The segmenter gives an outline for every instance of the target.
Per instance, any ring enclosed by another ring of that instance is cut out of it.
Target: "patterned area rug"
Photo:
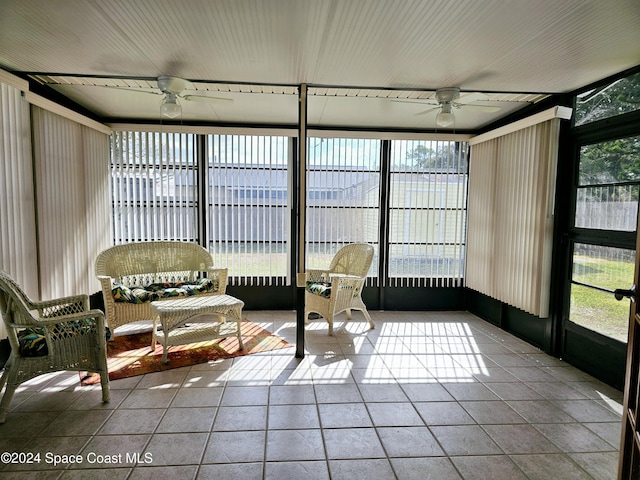
[[[112,340],[107,342],[107,361],[110,380],[113,380],[218,360],[289,347],[289,343],[257,325],[245,319],[242,323],[242,333],[244,349],[240,350],[237,338],[233,337],[170,347],[168,353],[168,360],[167,364],[162,364],[162,346],[159,342],[153,352],[150,347],[152,335],[148,332],[116,337]],[[100,383],[100,375],[96,373],[80,373],[81,385],[93,385]]]

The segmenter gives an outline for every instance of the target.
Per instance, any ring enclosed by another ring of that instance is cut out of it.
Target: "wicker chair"
[[[372,262],[374,251],[372,245],[356,243],[344,246],[334,255],[328,270],[309,269],[306,273],[305,312],[305,320],[308,321],[309,314],[313,312],[322,316],[328,323],[328,334],[333,335],[333,322],[335,315],[346,311],[347,319],[351,320],[351,310],[357,310],[362,311],[371,328],[375,327],[361,297],[367,274]]]
[[[103,402],[108,402],[110,397],[106,355],[105,320],[101,310],[88,310],[88,296],[82,295],[49,301],[35,302],[30,300],[10,276],[0,270],[0,313],[3,317],[11,348],[11,352],[0,381],[0,392],[6,383],[6,390],[0,402],[0,423],[4,423],[10,403],[18,386],[22,383],[40,375],[52,372],[68,370],[77,371],[88,371],[100,373]],[[38,352],[26,348],[24,332],[31,332],[31,339],[41,347]]]

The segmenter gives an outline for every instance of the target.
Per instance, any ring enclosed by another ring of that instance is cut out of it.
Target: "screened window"
[[[292,142],[289,137],[262,135],[201,135],[158,132],[138,132],[120,131],[112,135],[113,238],[115,244],[135,241],[174,240],[202,243],[213,254],[215,265],[228,268],[231,285],[289,285],[292,257],[290,241],[293,182],[290,172]],[[466,143],[443,141],[397,141],[357,138],[315,138],[309,138],[306,177],[306,263],[309,269],[327,267],[335,252],[345,244],[360,242],[373,245],[376,251],[369,275],[374,281],[392,278],[397,286],[416,281],[435,286],[460,286],[463,273],[467,183]],[[382,148],[391,152],[390,164],[381,169]],[[379,266],[380,248],[389,260],[383,267]],[[389,240],[381,245],[381,238]]]
[[[198,211],[197,194],[198,186],[194,142],[195,135],[153,132],[137,132],[119,131],[112,134],[112,156],[113,239],[115,244],[137,241],[162,240],[198,241]]]
[[[579,95],[576,100],[575,121],[576,126],[630,112],[640,109],[640,72],[634,75],[621,79],[601,87],[599,87]]]
[[[312,268],[327,268],[333,255],[340,247],[349,243],[363,242],[373,245],[377,252],[379,241],[380,217],[380,141],[372,139],[325,138],[308,138],[306,238],[307,242],[307,267]],[[378,277],[377,253],[369,272],[369,276]]]
[[[579,174],[575,220],[575,227],[623,231],[635,231],[636,227],[640,179],[640,137],[636,136],[582,146],[580,151]]]
[[[464,249],[467,185],[467,172],[466,143],[449,141],[393,141],[391,151],[389,258],[388,275],[397,285],[404,285],[409,278],[412,282],[418,279],[447,286],[461,285],[464,271]]]
[[[574,247],[569,319],[575,323],[622,342],[627,342],[627,336],[630,302],[627,298],[617,302],[612,292],[617,288],[626,287],[634,277],[635,251],[626,249],[580,243],[576,243]]]
[[[210,135],[207,139],[208,210],[207,215],[209,249],[214,257],[214,264],[228,266],[231,284],[284,284],[287,280],[289,227],[288,214],[288,183],[289,138],[276,136]]]

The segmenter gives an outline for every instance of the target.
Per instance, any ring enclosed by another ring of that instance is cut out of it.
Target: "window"
[[[617,301],[612,294],[615,289],[626,286],[634,275],[635,251],[625,249],[576,243],[574,247],[573,264],[570,303],[570,320],[575,323],[622,342],[627,342],[627,335],[630,300]]]
[[[588,91],[577,96],[576,102],[575,121],[576,126],[622,114],[640,109],[640,72],[633,75],[620,79],[608,84]]]
[[[640,137],[636,136],[582,146],[580,150],[579,171],[575,223],[575,227],[626,231],[636,231],[640,178]]]
[[[273,136],[211,135],[207,139],[208,210],[207,215],[209,249],[214,257],[214,264],[228,266],[231,284],[284,284],[287,280],[289,228],[288,211],[288,183],[289,141],[287,137]]]
[[[230,285],[290,285],[292,250],[290,243],[292,192],[291,163],[293,142],[289,137],[265,135],[186,134],[182,133],[119,131],[112,134],[111,176],[114,243],[157,240],[191,241],[204,245],[214,256],[214,265],[228,267]],[[309,268],[326,267],[337,250],[345,244],[359,242],[372,244],[377,251],[369,274],[373,281],[393,279],[397,287],[409,282],[441,286],[460,286],[463,274],[467,184],[466,143],[450,141],[396,141],[360,138],[314,138],[308,138],[308,157],[306,175],[306,263]],[[383,270],[379,267],[380,247],[390,260]],[[388,238],[388,244],[381,244],[381,238]]]
[[[307,243],[307,268],[327,268],[336,250],[345,244],[359,242],[372,244],[377,251],[379,241],[380,209],[380,141],[371,139],[325,138],[309,138],[308,142],[306,235]],[[369,276],[377,277],[377,254],[369,271]]]
[[[461,285],[464,271],[464,247],[466,212],[467,172],[466,143],[449,141],[393,141],[391,152],[389,258],[388,276],[398,285],[404,285],[407,279],[427,281],[431,284],[454,286]]]
[[[198,211],[197,194],[198,186],[194,142],[195,135],[153,132],[130,132],[122,131],[113,133],[111,154],[113,213],[113,236],[115,244],[137,241],[163,240],[198,241]]]

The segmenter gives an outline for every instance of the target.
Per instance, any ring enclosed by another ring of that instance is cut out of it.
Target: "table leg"
[[[150,347],[152,351],[155,350],[156,346],[157,339],[156,335],[157,329],[157,324],[159,320],[159,315],[154,318],[153,324],[152,335],[152,340],[151,345]]]
[[[167,357],[168,355],[168,339],[169,333],[165,327],[163,325],[163,331],[164,337],[163,348],[162,363],[167,363],[168,361]]]
[[[239,307],[235,313],[237,329],[237,336],[239,344],[239,349],[242,350],[244,349],[241,330],[242,314],[242,309],[240,308]]]

